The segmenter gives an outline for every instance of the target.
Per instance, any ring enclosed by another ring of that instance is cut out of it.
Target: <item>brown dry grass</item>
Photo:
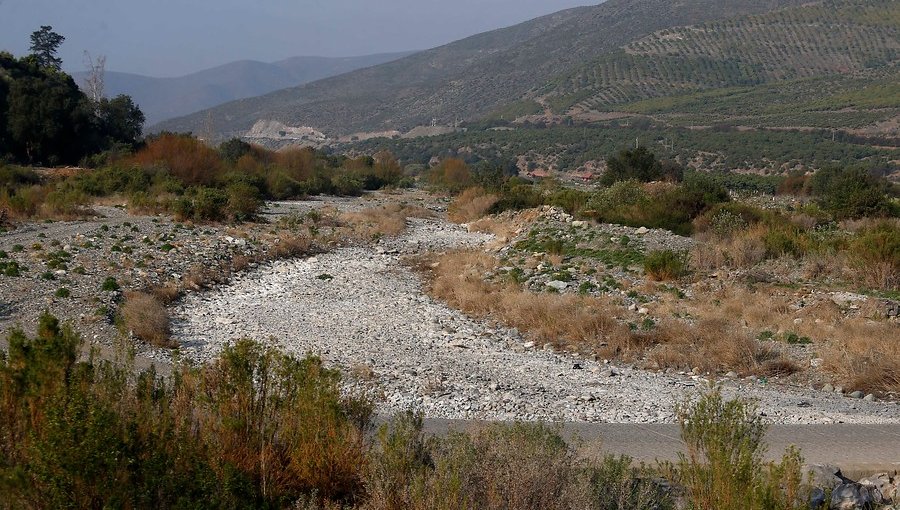
[[[448,209],[448,218],[455,223],[468,223],[483,217],[498,202],[499,198],[497,195],[488,193],[483,189],[478,187],[474,187],[465,190],[453,200]]]
[[[882,321],[850,321],[838,328],[834,328],[832,336],[828,340],[821,353],[825,362],[823,368],[836,376],[838,382],[849,389],[879,394],[890,393],[900,393],[900,345],[897,341],[897,325]]]
[[[171,304],[181,296],[181,287],[175,283],[169,283],[162,285],[156,286],[150,289],[149,293],[159,301],[165,305]]]
[[[155,346],[171,348],[178,346],[170,337],[171,329],[169,315],[164,305],[153,295],[140,292],[127,292],[125,301],[119,310],[125,327],[132,332],[134,336]]]
[[[748,374],[786,375],[799,370],[778,349],[758,342],[736,324],[726,320],[704,319],[693,325],[674,320],[665,320],[648,331],[633,331],[623,323],[631,313],[601,298],[566,294],[539,294],[528,292],[515,285],[501,285],[483,281],[482,275],[496,266],[497,259],[483,252],[462,251],[423,260],[420,266],[430,271],[430,292],[433,296],[470,315],[481,318],[493,318],[518,329],[536,341],[550,343],[559,348],[582,353],[633,361],[648,355],[659,367],[687,369],[697,367],[710,372],[733,370]]]
[[[367,209],[358,212],[346,213],[340,216],[341,221],[349,225],[352,229],[352,236],[366,240],[382,236],[397,236],[406,230],[408,218],[432,218],[436,215],[427,209],[419,206],[398,203]]]
[[[799,370],[776,349],[765,345],[748,336],[747,333],[725,319],[705,319],[691,325],[679,321],[669,320],[664,321],[646,335],[652,343],[659,346],[650,353],[650,358],[661,368],[689,369],[698,368],[704,372],[714,373],[729,370],[734,370],[743,374],[776,375],[789,375]]]
[[[286,259],[300,257],[311,254],[315,249],[312,241],[309,237],[294,235],[286,235],[273,244],[267,253],[266,258],[272,260]],[[238,261],[239,266],[242,261]]]
[[[518,329],[537,341],[550,343],[559,348],[605,354],[618,353],[623,355],[634,352],[640,346],[635,346],[627,328],[616,321],[613,316],[611,305],[598,298],[571,295],[537,294],[526,292],[514,285],[500,285],[488,283],[482,280],[481,275],[496,265],[496,258],[481,252],[463,251],[445,255],[438,258],[431,274],[430,294],[475,317],[492,317]],[[434,264],[423,264],[430,268]]]
[[[764,260],[766,256],[766,248],[763,240],[767,231],[767,227],[757,226],[725,239],[719,239],[712,236],[698,236],[701,242],[692,249],[690,259],[693,267],[702,270],[715,270],[723,267],[744,268],[750,268]]]

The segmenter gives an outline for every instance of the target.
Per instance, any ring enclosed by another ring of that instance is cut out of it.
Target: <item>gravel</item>
[[[175,338],[183,345],[179,356],[200,363],[211,359],[235,338],[248,337],[265,341],[298,355],[313,353],[350,374],[348,386],[361,386],[382,396],[379,409],[387,414],[410,409],[420,410],[429,418],[564,421],[568,422],[673,423],[674,405],[709,385],[701,375],[650,372],[545,349],[503,325],[474,320],[425,295],[419,278],[401,263],[402,255],[484,245],[490,237],[436,220],[411,220],[409,230],[398,239],[384,240],[372,248],[351,246],[309,259],[275,262],[237,276],[229,284],[208,292],[190,294],[173,310]],[[853,399],[807,388],[735,378],[722,381],[724,394],[755,399],[768,422],[780,424],[817,423],[900,423],[900,407],[895,403]],[[168,360],[169,352],[157,351],[152,355],[162,361]]]

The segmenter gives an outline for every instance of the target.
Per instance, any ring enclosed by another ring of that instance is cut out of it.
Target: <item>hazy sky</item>
[[[50,25],[67,39],[60,51],[66,71],[83,71],[83,51],[107,55],[107,69],[159,76],[174,76],[241,59],[272,61],[300,55],[346,56],[429,48],[484,31],[510,25],[569,7],[600,3],[598,0],[139,0],[0,0],[0,48],[21,55],[27,53],[30,33],[42,25]]]

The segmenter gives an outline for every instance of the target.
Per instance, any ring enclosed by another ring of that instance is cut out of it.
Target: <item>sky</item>
[[[107,70],[158,76],[177,76],[237,60],[250,59],[269,62],[295,56],[350,56],[431,48],[481,32],[514,24],[574,6],[596,4],[598,0],[0,0],[0,48],[19,56],[28,53],[31,33],[43,25],[50,25],[66,39],[59,52],[64,61],[64,69],[70,72],[85,70],[83,51],[107,57]]]

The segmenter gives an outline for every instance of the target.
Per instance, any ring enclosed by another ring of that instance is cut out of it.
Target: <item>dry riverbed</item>
[[[411,218],[406,233],[341,248],[314,257],[252,265],[228,283],[188,294],[173,305],[174,337],[182,346],[176,353],[136,343],[139,359],[168,365],[174,356],[193,363],[211,359],[232,339],[248,337],[271,343],[296,354],[316,353],[348,374],[348,384],[370,391],[379,398],[382,413],[418,408],[429,418],[569,421],[573,422],[672,423],[674,404],[707,386],[705,376],[647,371],[541,347],[512,328],[471,318],[426,295],[421,277],[403,263],[405,257],[427,252],[467,248],[479,250],[490,244],[493,238],[438,219]],[[105,216],[94,221],[32,225],[0,236],[0,248],[29,268],[24,277],[2,277],[0,328],[4,334],[18,323],[32,330],[36,315],[45,308],[71,322],[95,344],[110,347],[122,335],[103,312],[114,306],[119,290],[102,290],[104,280],[113,277],[126,289],[182,278],[194,266],[264,250],[278,217],[327,207],[354,211],[392,201],[410,201],[411,197],[378,197],[271,204],[267,217],[273,222],[236,232],[225,227],[181,227],[164,218],[132,217],[117,209],[101,209]],[[735,378],[724,380],[725,394],[755,399],[771,423],[900,423],[900,406],[892,402],[870,402],[796,385]],[[50,269],[49,247],[69,253],[64,269]],[[418,203],[440,211],[441,203],[417,197]],[[64,285],[71,290],[70,298],[55,297],[55,291]]]

